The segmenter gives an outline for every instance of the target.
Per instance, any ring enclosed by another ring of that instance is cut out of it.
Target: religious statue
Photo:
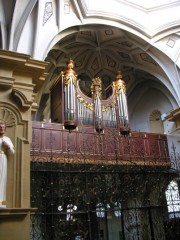
[[[7,206],[2,203],[6,201],[6,192],[7,174],[7,161],[8,157],[10,154],[14,154],[14,147],[12,142],[10,138],[6,136],[5,137],[6,126],[5,122],[4,122],[0,120],[0,208],[4,208]]]

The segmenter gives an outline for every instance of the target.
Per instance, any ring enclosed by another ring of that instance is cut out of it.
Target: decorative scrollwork
[[[38,207],[38,212],[32,218],[32,225],[31,240],[43,239],[58,239],[65,240],[69,239],[78,240],[86,239],[87,240],[102,239],[103,235],[115,236],[115,230],[122,239],[144,239],[153,238],[162,239],[170,234],[167,207],[165,203],[165,191],[166,187],[173,177],[172,173],[168,173],[166,168],[154,164],[146,165],[145,160],[151,158],[157,162],[159,161],[159,155],[154,148],[154,142],[151,150],[147,143],[148,135],[145,136],[142,142],[139,138],[140,133],[134,136],[125,137],[120,136],[118,132],[107,128],[103,134],[84,132],[80,136],[77,132],[64,134],[64,131],[58,131],[57,138],[62,140],[57,141],[56,133],[45,135],[45,127],[41,133],[34,131],[31,155],[31,207]],[[57,143],[62,141],[62,149],[56,147]],[[49,142],[51,149],[42,147]],[[166,231],[163,224],[166,224]],[[78,139],[77,142],[72,139]],[[59,138],[60,134],[63,138]],[[157,159],[153,158],[157,155]],[[150,154],[147,159],[147,154]]]
[[[92,111],[93,111],[93,103],[89,103],[83,99],[79,94],[77,97],[77,98],[82,105]]]
[[[16,124],[16,120],[15,116],[12,112],[12,111],[6,108],[2,107],[0,107],[0,121],[3,121],[6,125],[7,127],[11,127],[15,125]]]

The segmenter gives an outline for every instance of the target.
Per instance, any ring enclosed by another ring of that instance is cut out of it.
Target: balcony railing
[[[117,129],[107,128],[101,133],[97,133],[92,127],[86,127],[80,126],[75,130],[71,132],[64,129],[63,125],[59,124],[38,122],[33,122],[33,130],[31,152],[31,161],[38,162],[45,162],[77,164],[85,164],[90,165],[94,164],[98,165],[117,165],[124,166],[128,165],[133,166],[170,166],[170,162],[166,135],[161,134],[157,134],[137,132],[131,132],[129,136],[124,136],[120,135]]]

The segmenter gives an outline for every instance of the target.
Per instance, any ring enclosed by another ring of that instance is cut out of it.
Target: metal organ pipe
[[[101,102],[99,97],[98,95],[95,101],[95,116],[96,120],[98,123],[98,125],[101,124],[102,115],[101,108]]]
[[[108,106],[103,106],[103,125],[107,127],[115,128],[117,124],[116,123],[116,115],[115,106],[113,102],[112,101],[109,105],[108,103]]]
[[[94,123],[96,131],[99,132],[103,130],[103,122],[102,115],[101,98],[102,87],[101,84],[101,79],[99,77],[92,79],[92,84],[91,88],[93,96],[94,106]]]
[[[117,113],[117,119],[119,120],[118,122],[121,134],[124,135],[128,135],[130,131],[129,125],[128,112],[127,102],[126,93],[126,85],[124,81],[123,79],[122,81],[122,76],[121,71],[119,71],[117,77],[116,81],[114,83],[116,94]]]
[[[64,125],[66,129],[71,130],[75,129],[77,125],[76,111],[76,88],[77,76],[74,70],[73,71],[74,64],[73,60],[70,59],[67,63],[67,69],[63,75],[64,94],[64,114],[65,120]]]

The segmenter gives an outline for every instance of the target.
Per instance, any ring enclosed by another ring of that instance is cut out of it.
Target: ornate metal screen
[[[105,129],[103,133],[97,133],[85,128],[79,128],[77,131],[70,133],[58,125],[48,124],[46,125],[38,123],[33,125],[33,142],[31,152],[31,208],[37,208],[36,213],[31,215],[31,228],[30,239],[35,240],[115,240],[125,239],[141,240],[155,239],[159,240],[164,239],[179,239],[180,234],[179,223],[179,215],[175,213],[173,218],[169,216],[166,195],[166,191],[172,180],[178,180],[178,172],[171,171],[165,135],[151,136],[141,134],[127,137],[119,135],[118,131]],[[179,204],[178,200],[175,204]]]

